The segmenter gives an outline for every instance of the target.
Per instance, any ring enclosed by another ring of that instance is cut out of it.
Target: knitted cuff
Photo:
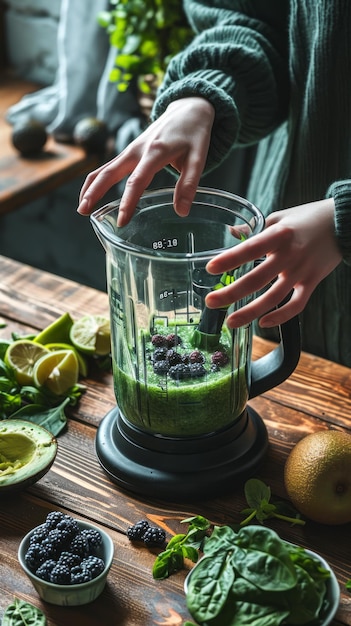
[[[330,186],[327,193],[327,197],[333,197],[335,204],[335,232],[339,248],[343,257],[344,262],[348,265],[351,265],[351,180],[336,181]]]

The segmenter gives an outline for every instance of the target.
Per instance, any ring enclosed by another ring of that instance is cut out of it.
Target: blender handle
[[[251,363],[251,385],[249,395],[249,399],[253,398],[278,385],[288,378],[297,366],[300,357],[301,349],[300,317],[296,316],[279,326],[280,340],[278,347],[262,357]]]
[[[278,385],[288,378],[297,366],[301,352],[301,340],[300,321],[299,316],[295,316],[280,326],[278,326],[280,341],[279,345],[273,350],[262,357],[251,363],[251,384],[249,394],[249,399],[253,398]],[[291,292],[278,307],[281,306],[291,298]],[[265,258],[256,260],[255,265],[260,264]]]

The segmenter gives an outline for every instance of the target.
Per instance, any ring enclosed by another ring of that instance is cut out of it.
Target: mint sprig
[[[262,481],[258,479],[252,478],[245,483],[244,491],[246,500],[249,507],[242,510],[242,512],[246,517],[240,524],[241,527],[249,524],[252,520],[256,518],[258,522],[262,523],[266,520],[272,518],[276,518],[292,524],[304,525],[305,521],[300,518],[296,511],[294,516],[288,514],[288,508],[285,502],[271,502],[271,489]],[[289,511],[294,512],[290,506]]]

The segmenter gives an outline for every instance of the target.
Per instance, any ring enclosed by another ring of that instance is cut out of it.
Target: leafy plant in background
[[[193,32],[187,22],[182,6],[181,0],[110,0],[111,10],[100,12],[97,17],[99,24],[106,29],[109,36],[111,46],[116,48],[115,66],[110,75],[110,80],[116,84],[119,91],[123,92],[127,90],[133,80],[137,79],[139,89],[145,93],[150,93],[155,83],[159,84],[169,62],[174,55],[181,51],[190,40]],[[150,85],[150,75],[155,79]]]

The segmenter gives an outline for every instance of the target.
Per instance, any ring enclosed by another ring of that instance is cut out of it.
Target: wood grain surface
[[[161,502],[158,497],[156,484],[154,499],[144,499],[125,492],[112,483],[101,468],[95,453],[95,434],[100,421],[115,404],[111,373],[92,372],[86,381],[87,389],[78,406],[71,410],[67,430],[58,436],[58,454],[52,468],[39,482],[20,494],[0,499],[0,616],[15,596],[39,606],[47,615],[49,626],[95,626],[103,624],[110,626],[180,626],[190,617],[186,609],[183,587],[186,572],[182,571],[163,581],[153,580],[151,571],[156,552],[131,544],[126,535],[127,526],[143,518],[166,529],[168,537],[182,530],[181,520],[193,514],[201,514],[218,524],[238,523],[242,518],[241,512],[245,505],[242,483],[236,484],[223,496],[207,500],[184,503]],[[84,607],[59,607],[42,602],[18,564],[17,549],[22,536],[34,526],[41,523],[48,512],[58,508],[78,518],[93,521],[108,531],[114,541],[115,554],[106,589],[96,601]],[[293,445],[306,434],[329,428],[350,430],[351,400],[351,371],[347,368],[304,353],[297,368],[287,381],[249,402],[265,422],[269,435],[269,450],[256,476],[270,485],[274,497],[286,499],[283,478],[284,463]],[[109,315],[107,295],[67,280],[0,257],[0,318],[7,326],[0,329],[0,338],[10,338],[12,331],[23,333],[40,330],[66,310],[75,318],[88,313]],[[350,524],[337,527],[325,526],[308,521],[304,527],[295,526],[276,520],[270,520],[268,524],[284,538],[316,551],[326,559],[334,570],[341,588],[341,603],[333,624],[351,626],[351,595],[345,588],[345,583],[351,576]],[[254,339],[253,355],[256,359],[274,346],[265,341]]]

